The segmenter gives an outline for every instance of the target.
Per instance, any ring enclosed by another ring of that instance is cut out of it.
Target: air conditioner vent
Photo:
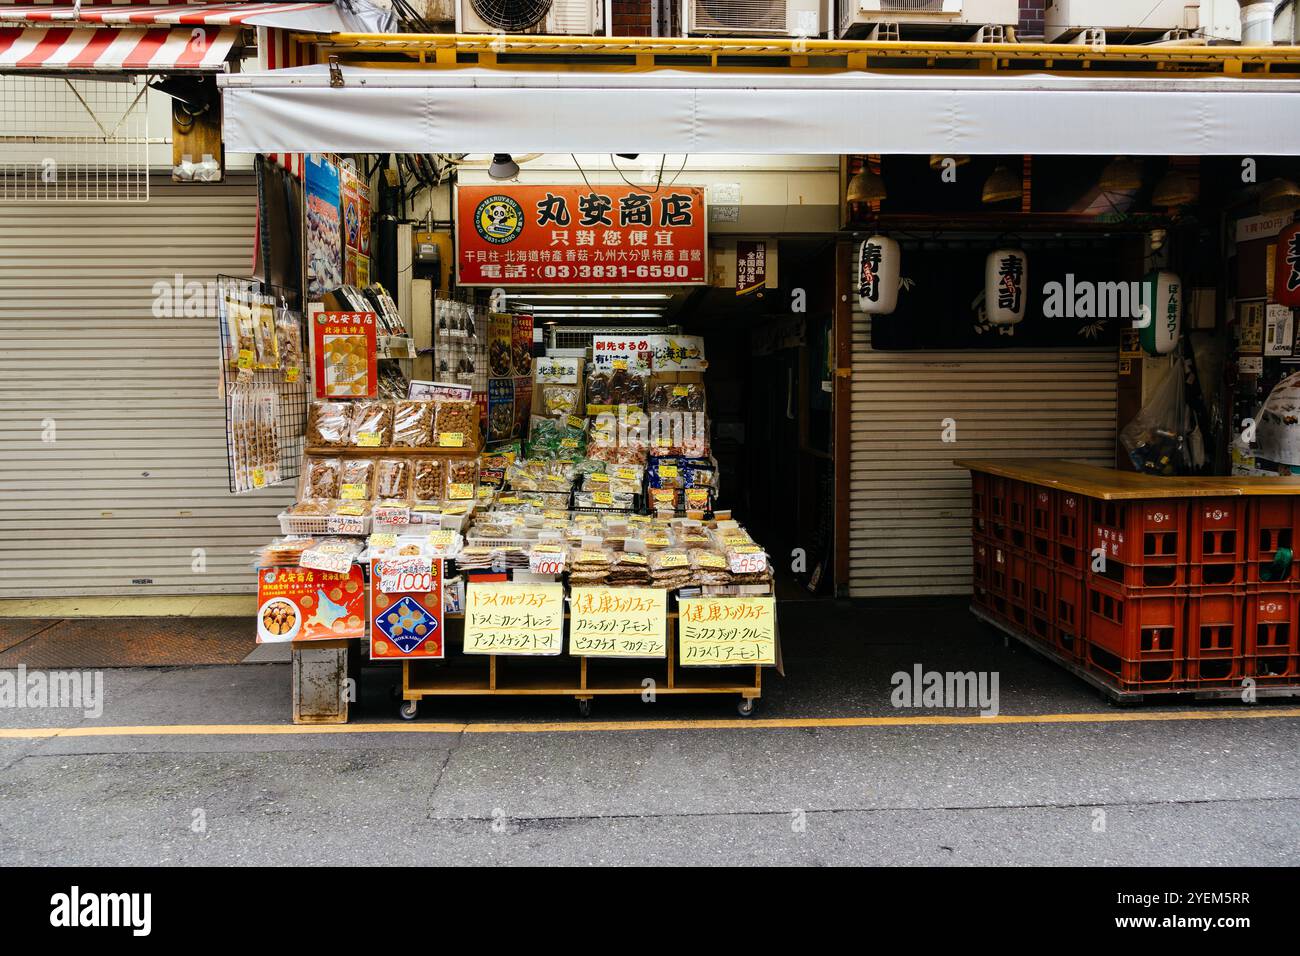
[[[540,23],[550,10],[553,0],[471,0],[471,6],[481,20],[492,27],[511,33],[520,33]]]
[[[742,31],[767,31],[784,32],[787,27],[787,0],[696,0],[696,13],[699,26],[713,29],[726,28]]]

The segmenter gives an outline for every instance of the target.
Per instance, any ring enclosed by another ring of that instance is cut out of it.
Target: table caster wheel
[[[418,701],[414,700],[404,702],[400,707],[399,712],[400,716],[406,720],[412,720],[417,716],[418,708]]]
[[[591,716],[592,706],[592,701],[589,699],[584,699],[577,702],[580,716],[585,718]]]
[[[752,698],[743,698],[737,706],[737,710],[740,715],[746,717],[750,716],[754,713],[755,707],[755,700]]]

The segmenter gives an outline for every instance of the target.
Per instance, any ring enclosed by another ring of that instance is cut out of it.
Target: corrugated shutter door
[[[879,352],[870,350],[870,317],[854,312],[851,431],[850,594],[856,597],[963,594],[971,592],[970,474],[951,465],[954,458],[1007,457],[1055,457],[1108,465],[1114,461],[1116,402],[1116,353],[1112,349],[972,351]],[[956,420],[956,443],[942,441],[943,419]]]
[[[274,517],[293,493],[284,485],[241,497],[229,494],[226,476],[223,405],[218,393],[217,329],[208,304],[197,315],[155,316],[156,283],[209,283],[219,274],[249,274],[256,215],[255,183],[246,175],[223,184],[183,185],[157,178],[147,205],[60,204],[0,205],[0,323],[5,331],[0,356],[0,558],[0,596],[245,593],[255,588],[249,551],[279,530]]]

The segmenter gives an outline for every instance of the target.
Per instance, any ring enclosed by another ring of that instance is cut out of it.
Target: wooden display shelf
[[[1103,500],[1129,500],[1163,498],[1225,497],[1263,495],[1300,495],[1300,477],[1162,477],[1133,472],[1127,472],[1057,459],[958,459],[953,462],[959,467]]]
[[[306,448],[305,455],[315,457],[478,457],[482,451],[481,442],[457,447],[436,447],[420,448],[404,446],[314,446]]]
[[[597,696],[641,695],[647,691],[644,680],[654,679],[654,694],[682,694],[739,695],[738,713],[749,717],[762,691],[762,665],[738,665],[683,668],[676,660],[676,612],[668,613],[665,658],[622,658],[561,655],[464,655],[440,661],[402,660],[402,718],[413,719],[418,713],[418,702],[425,697],[450,696],[572,696],[577,702],[581,716],[590,716],[591,702]],[[469,665],[477,659],[479,667]]]

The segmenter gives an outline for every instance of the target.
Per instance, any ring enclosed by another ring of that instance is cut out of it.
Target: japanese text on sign
[[[680,660],[681,665],[775,664],[775,605],[772,597],[685,598],[679,602]]]
[[[464,652],[469,654],[557,655],[563,650],[563,625],[564,619],[563,586],[559,584],[521,584],[484,582],[470,584],[467,589],[465,620]]]
[[[578,186],[462,186],[457,193],[457,264],[459,285],[562,284],[704,284],[707,265],[704,196],[701,187],[676,186],[653,194],[628,186],[613,188]]]
[[[573,587],[571,601],[570,654],[581,656],[666,658],[666,590],[651,588]]]

